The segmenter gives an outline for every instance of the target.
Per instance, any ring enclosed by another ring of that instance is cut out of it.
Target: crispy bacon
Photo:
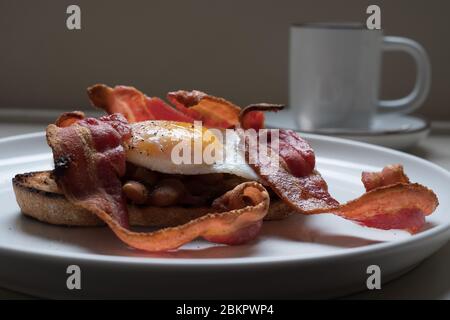
[[[88,88],[88,95],[93,105],[104,110],[109,114],[120,113],[131,123],[149,120],[166,120],[186,122],[193,122],[194,119],[168,105],[162,100],[158,98],[149,98],[133,87],[123,86],[118,86],[111,88],[102,84],[97,84]]]
[[[250,163],[250,165],[261,178],[265,185],[270,186],[273,191],[286,203],[290,205],[299,212],[307,214],[310,213],[315,213],[315,210],[322,212],[323,209],[330,209],[335,207],[339,203],[329,193],[327,183],[316,169],[306,176],[295,176],[282,164],[277,164],[271,161],[270,163],[261,163],[263,162]]]
[[[152,98],[146,97],[146,101],[147,107],[151,111],[155,118],[155,120],[164,120],[171,121],[186,122],[190,123],[194,122],[194,118],[191,117],[177,110],[169,105],[159,98],[155,97]]]
[[[265,124],[265,116],[263,112],[261,111],[254,111],[252,112],[246,113],[244,117],[240,121],[240,123],[244,129],[252,129],[259,130],[264,128]]]
[[[278,141],[278,146],[276,150],[281,158],[282,159],[281,163],[287,169],[287,173],[297,177],[302,177],[307,176],[313,172],[315,165],[315,155],[313,150],[307,141],[301,138],[297,133],[292,130],[280,129],[276,129],[278,133],[277,137]],[[259,141],[259,146],[271,149],[270,145],[272,137],[272,130],[268,130],[267,135],[268,137],[267,142]],[[252,105],[244,109],[240,116],[241,125],[245,116],[245,112],[250,107],[257,107],[259,110],[263,104],[258,105]],[[284,106],[278,105],[272,105],[264,104],[264,109],[272,109],[276,111],[281,109]],[[248,137],[245,135],[246,143],[249,144]]]
[[[259,130],[264,128],[264,121],[265,119],[264,112],[270,111],[272,112],[276,112],[280,111],[284,109],[284,105],[263,103],[256,104],[252,104],[242,108],[239,114],[239,123],[241,128],[246,129],[252,129]]]
[[[227,100],[209,95],[203,92],[195,90],[191,91],[179,90],[180,91],[170,92],[167,94],[167,98],[177,109],[186,114],[199,121],[202,121],[204,126],[218,128],[234,128],[239,121],[239,116],[240,108]]]
[[[425,216],[431,214],[436,209],[438,202],[436,195],[429,189],[419,184],[406,184],[398,183],[391,185],[374,189],[354,200],[330,210],[322,210],[331,212],[369,227],[384,229],[403,229],[412,233],[419,231],[423,226],[425,222]]]
[[[122,142],[131,136],[131,130],[126,126],[126,120],[120,115],[111,115],[98,119],[88,118],[80,120],[77,116],[73,121],[69,121],[70,113],[65,113],[57,122],[61,127],[54,125],[49,125],[47,129],[47,140],[53,151],[55,166],[54,175],[59,186],[69,201],[78,204],[82,203],[89,207],[94,206],[105,208],[121,226],[128,227],[128,215],[120,181],[117,177],[125,174],[125,153]]]
[[[60,115],[55,122],[55,124],[59,127],[66,127],[71,125],[80,120],[82,120],[85,118],[85,114],[83,112],[79,111],[75,111],[71,112],[66,112]]]
[[[256,182],[248,182],[239,185],[215,201],[214,206],[218,212],[208,214],[183,225],[147,233],[134,232],[128,229],[128,216],[126,204],[122,191],[120,178],[125,172],[125,153],[121,143],[130,138],[131,130],[123,116],[116,114],[103,117],[98,120],[92,118],[80,119],[79,114],[66,113],[59,118],[58,125],[49,125],[47,129],[47,141],[53,152],[55,165],[54,176],[59,187],[69,201],[90,211],[104,221],[120,239],[132,247],[149,251],[163,251],[175,249],[199,236],[213,242],[229,244],[239,244],[253,239],[259,232],[264,217],[268,211],[270,199],[264,187]]]
[[[399,164],[389,165],[383,168],[381,172],[362,172],[362,181],[367,191],[374,189],[379,187],[386,186],[398,183],[403,183],[407,184],[410,183],[409,179],[406,175],[403,170],[403,166]]]
[[[204,126],[218,128],[234,128],[242,124],[244,129],[252,128],[258,130],[264,127],[264,116],[263,112],[259,111],[248,110],[243,118],[240,119],[241,108],[231,102],[219,97],[212,96],[197,90],[190,91],[180,90],[173,92],[169,92],[167,96],[168,100],[179,110],[187,114],[196,120],[203,121]]]
[[[116,86],[114,89],[102,84],[98,84],[93,86],[92,86],[87,89],[88,95],[93,105],[104,110],[109,114],[118,113],[122,114],[128,121],[130,123],[148,120],[153,120],[156,118],[148,107],[147,109],[147,103],[144,95],[133,87],[123,86]]]
[[[291,130],[279,130],[279,153],[285,162],[291,174],[297,177],[303,177],[311,174],[315,166],[315,155],[313,150],[307,141],[303,139],[295,132]]]
[[[202,237],[211,242],[233,245],[241,244],[250,241],[258,234],[262,224],[262,220],[267,213],[269,206],[269,195],[262,185],[255,182],[248,182],[240,185],[227,193],[221,198],[219,198],[217,202],[227,203],[229,198],[233,198],[238,197],[245,198],[246,206],[238,208],[226,207],[228,211],[208,214],[180,226],[158,230],[158,231],[147,233],[138,233],[122,228],[104,212],[100,212],[100,216],[112,229],[120,239],[132,247],[148,251],[165,251],[175,249],[199,237]]]
[[[259,111],[246,112],[244,117],[240,121],[239,116],[241,108],[222,98],[212,96],[198,90],[188,91],[182,90],[168,93],[167,98],[175,107],[175,109],[157,97],[149,98],[133,87],[123,86],[118,86],[111,88],[102,84],[97,84],[88,88],[88,95],[93,105],[102,109],[110,114],[115,113],[119,113],[123,114],[129,123],[151,120],[164,120],[185,122],[202,121],[204,126],[216,128],[234,128],[241,124],[243,128],[247,128],[260,129],[264,127],[264,114]]]
[[[431,214],[438,205],[437,197],[432,191],[422,185],[410,183],[401,166],[388,166],[379,173],[363,173],[363,181],[368,191],[359,198],[344,204],[340,204],[329,194],[326,182],[316,170],[305,175],[306,170],[297,175],[293,174],[290,169],[297,163],[303,168],[303,160],[298,161],[301,157],[292,162],[291,166],[286,166],[283,162],[286,158],[294,160],[294,155],[289,158],[289,153],[295,152],[308,154],[312,151],[308,145],[303,143],[300,137],[294,138],[295,132],[288,133],[290,147],[285,152],[281,152],[283,138],[280,139],[280,146],[281,164],[274,159],[270,161],[257,161],[250,164],[266,185],[270,186],[275,193],[289,205],[299,213],[304,214],[332,213],[366,226],[383,229],[403,229],[413,233],[417,232],[425,223],[425,216]],[[252,144],[246,144],[248,154]]]

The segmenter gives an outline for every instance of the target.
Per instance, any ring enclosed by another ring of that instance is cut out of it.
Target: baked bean
[[[183,184],[180,180],[176,179],[163,179],[156,185],[154,190],[150,194],[148,200],[149,204],[160,207],[173,206],[177,204],[180,199],[184,196],[185,192],[185,188]]]
[[[146,187],[142,183],[135,181],[127,181],[122,187],[122,189],[127,198],[131,200],[133,203],[138,204],[145,204],[148,198],[148,191]]]

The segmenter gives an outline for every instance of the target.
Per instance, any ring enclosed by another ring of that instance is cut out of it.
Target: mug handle
[[[415,84],[412,92],[403,98],[392,100],[381,100],[377,103],[382,111],[389,111],[399,113],[409,113],[420,107],[425,100],[429,92],[431,83],[431,67],[428,55],[423,47],[417,42],[408,38],[393,36],[383,37],[383,51],[404,51],[412,56],[417,66],[417,74]]]

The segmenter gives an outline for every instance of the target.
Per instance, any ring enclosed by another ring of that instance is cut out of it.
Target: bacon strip
[[[180,91],[169,92],[167,95],[167,99],[179,110],[197,120],[202,121],[204,126],[218,128],[236,128],[240,123],[240,116],[241,108],[231,102],[219,97],[212,96],[197,90],[190,91],[178,90]],[[243,128],[246,129],[252,128],[257,130],[264,127],[264,114],[259,111],[246,112],[245,119],[241,122],[244,124]]]
[[[280,129],[278,134],[279,144],[279,160],[276,156],[276,150],[270,150],[272,141],[268,141],[268,145],[265,145],[263,141],[258,141],[259,153],[264,146],[270,149],[266,156],[271,160],[262,161],[262,157],[250,157],[250,153],[257,154],[257,151],[250,149],[255,147],[255,144],[250,143],[248,135],[244,136],[245,142],[246,158],[249,159],[249,164],[260,177],[265,185],[269,185],[276,194],[285,202],[302,211],[310,211],[316,208],[331,208],[339,204],[328,192],[328,188],[327,184],[318,171],[314,170],[315,162],[315,156],[314,152],[308,143],[297,135],[294,131]]]
[[[90,211],[104,221],[121,240],[132,247],[148,251],[165,251],[175,249],[199,236],[213,242],[228,244],[240,244],[253,239],[258,233],[262,224],[262,220],[268,211],[270,199],[264,187],[256,182],[243,183],[216,200],[214,206],[218,212],[208,214],[183,225],[147,233],[134,232],[128,229],[128,215],[125,199],[122,193],[120,177],[125,174],[125,153],[121,143],[130,138],[131,131],[122,115],[115,114],[97,119],[89,118],[80,120],[77,114],[72,114],[74,118],[70,121],[71,113],[67,113],[57,122],[65,127],[50,124],[47,128],[47,141],[53,152],[55,167],[54,173],[57,184],[69,201]]]
[[[116,86],[114,89],[102,84],[98,84],[93,86],[92,86],[87,89],[88,95],[93,105],[104,110],[109,114],[119,113],[123,115],[128,121],[130,123],[148,120],[154,120],[155,117],[147,106],[145,96],[133,87],[123,86]]]
[[[80,120],[82,120],[85,118],[85,114],[83,112],[79,111],[74,111],[72,112],[66,112],[60,115],[55,122],[55,124],[59,127],[66,127],[71,125],[75,123]]]
[[[251,129],[259,130],[264,128],[264,123],[265,117],[263,113],[269,111],[276,112],[280,111],[284,109],[284,105],[276,104],[259,103],[257,104],[252,104],[245,107],[240,111],[239,118],[240,127],[244,129],[248,129],[253,128]]]
[[[125,152],[121,142],[131,136],[131,130],[126,127],[117,130],[113,127],[112,122],[120,122],[114,127],[121,128],[119,123],[126,124],[126,120],[121,115],[112,115],[98,119],[89,118],[77,121],[68,126],[62,128],[55,125],[48,125],[47,130],[47,140],[53,152],[55,167],[54,174],[58,185],[69,200],[76,204],[82,204],[88,207],[100,206],[110,213],[120,226],[128,227],[128,215],[120,181],[117,177],[124,175],[126,169]],[[63,114],[64,122],[56,121],[61,125],[67,125],[70,114]]]
[[[199,121],[202,121],[204,126],[218,128],[233,128],[238,122],[240,108],[232,103],[224,99],[208,95],[206,93],[196,90],[190,91],[178,90],[180,91],[170,92],[167,94],[167,98],[177,109],[186,114]]]
[[[144,94],[133,87],[123,86],[118,86],[111,88],[102,84],[97,84],[88,88],[88,95],[93,105],[104,110],[109,114],[120,113],[131,123],[149,120],[162,120],[186,122],[202,121],[204,126],[216,128],[235,128],[241,123],[244,128],[260,129],[264,127],[264,114],[259,111],[246,112],[245,117],[240,121],[239,116],[241,108],[222,98],[212,96],[200,91],[195,90],[190,92],[182,90],[168,93],[167,98],[176,108],[171,107],[162,100],[156,97],[152,98],[146,97]]]
[[[133,87],[123,86],[118,86],[111,88],[102,84],[96,84],[87,89],[90,100],[93,105],[104,110],[109,114],[120,113],[131,123],[149,120],[167,120],[185,122],[193,122],[194,119],[168,105],[162,100],[158,98],[148,98],[144,94]]]
[[[438,202],[436,195],[429,189],[419,184],[411,184],[400,166],[388,166],[379,173],[363,173],[363,181],[368,191],[360,197],[345,204],[340,204],[329,194],[327,184],[318,172],[314,170],[307,174],[296,175],[288,169],[294,165],[295,161],[290,166],[286,166],[283,162],[290,153],[309,154],[310,150],[308,145],[299,137],[294,138],[295,132],[288,133],[290,148],[282,156],[281,148],[287,136],[280,133],[280,147],[281,163],[277,163],[275,159],[271,161],[257,161],[250,164],[265,184],[270,186],[275,193],[289,205],[299,213],[304,214],[332,213],[366,226],[382,229],[403,229],[413,233],[421,229],[425,222],[425,216],[430,214],[436,209]],[[246,152],[250,152],[251,145],[247,144]],[[302,161],[296,161],[302,166]]]
[[[299,137],[297,133],[291,130],[279,130],[279,152],[286,164],[291,174],[298,177],[308,176],[314,170],[315,164],[315,155],[313,150],[307,141]]]
[[[405,184],[400,183],[392,185],[373,189],[360,197],[343,205],[331,209],[329,212],[334,213],[343,217],[354,221],[366,226],[381,229],[403,229],[411,233],[415,233],[421,229],[425,222],[425,216],[431,214],[436,209],[438,202],[436,195],[429,189],[419,184]],[[324,213],[329,210],[323,210]]]
[[[162,120],[173,121],[193,123],[195,119],[181,112],[170,106],[161,99],[156,97],[152,98],[146,97],[146,102],[147,108],[151,111],[155,118],[155,120]]]
[[[201,237],[211,242],[233,245],[241,244],[249,241],[255,238],[259,232],[262,224],[262,220],[267,213],[269,206],[269,196],[263,186],[255,182],[248,182],[240,185],[227,193],[216,202],[227,203],[228,199],[239,197],[245,199],[246,206],[238,208],[226,207],[228,211],[208,214],[177,227],[167,228],[148,233],[142,233],[134,232],[119,226],[116,221],[104,211],[94,211],[102,220],[106,222],[120,239],[132,247],[148,251],[165,251],[175,249],[199,237]]]
[[[367,191],[374,189],[379,187],[386,186],[398,183],[403,183],[407,184],[411,182],[406,175],[403,170],[403,166],[399,164],[389,165],[383,168],[381,172],[362,172],[362,181]]]
[[[306,176],[294,176],[283,164],[275,165],[275,162],[266,163],[259,162],[255,163],[250,163],[250,165],[255,171],[266,185],[270,186],[273,191],[286,203],[300,212],[305,214],[322,212],[325,210],[334,208],[339,203],[329,194],[327,184],[318,171],[315,170]]]

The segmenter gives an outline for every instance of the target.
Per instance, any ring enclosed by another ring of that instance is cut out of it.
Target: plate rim
[[[298,255],[271,257],[250,257],[205,259],[193,258],[174,258],[166,257],[162,258],[148,257],[101,255],[95,253],[61,252],[46,249],[42,249],[38,252],[22,247],[12,247],[0,243],[0,253],[5,252],[15,255],[38,257],[44,259],[65,260],[70,259],[88,263],[105,263],[115,265],[124,265],[163,267],[178,267],[183,266],[188,268],[217,267],[241,267],[245,266],[260,267],[272,266],[274,264],[287,264],[294,263],[307,264],[321,262],[328,260],[338,260],[351,258],[360,254],[375,254],[384,250],[395,249],[407,245],[413,245],[422,241],[426,241],[448,232],[447,238],[450,238],[450,218],[449,221],[410,237],[390,242],[383,242],[355,248],[347,248],[341,251],[328,253],[322,256],[310,255],[298,256]],[[374,150],[408,158],[439,171],[450,181],[450,172],[440,166],[422,158],[400,151],[363,142],[336,137],[300,132],[304,138],[328,142],[332,142]],[[45,137],[45,132],[36,132],[0,138],[0,146],[5,143],[34,138]]]

